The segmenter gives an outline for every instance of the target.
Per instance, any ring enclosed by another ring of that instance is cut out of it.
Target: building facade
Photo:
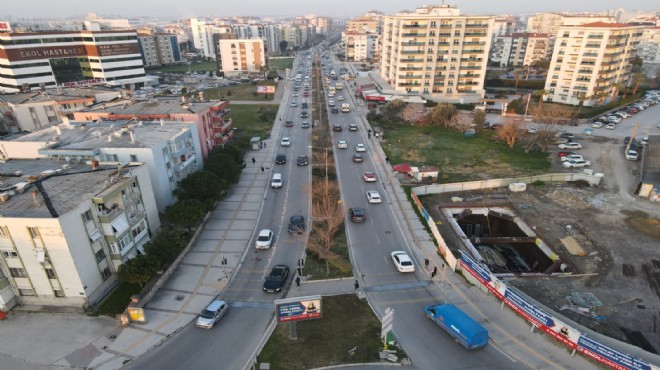
[[[637,54],[643,61],[645,63],[660,64],[660,26],[656,26],[654,27],[647,27],[644,31],[640,43],[637,48]]]
[[[632,62],[635,57],[635,51],[645,27],[626,24],[597,22],[574,26],[563,26],[559,28],[544,89],[547,93],[543,98],[548,101],[576,105],[582,102],[586,106],[607,103],[616,97],[621,85],[628,82],[631,77]]]
[[[244,74],[263,72],[263,68],[267,68],[267,57],[263,39],[235,39],[237,38],[226,39],[219,37],[215,37],[216,52],[217,52],[216,58],[218,66],[218,73],[227,76],[236,76]]]
[[[494,18],[489,16],[462,16],[459,9],[446,5],[417,8],[414,13],[398,13],[393,16],[384,16],[380,62],[381,77],[391,85],[393,90],[406,94],[421,95],[431,100],[454,102],[478,102],[484,95],[484,83],[493,26]]]
[[[347,61],[358,62],[374,61],[378,59],[378,48],[380,36],[374,33],[356,32],[342,32],[342,42],[344,46],[344,54]]]
[[[143,58],[143,62],[145,67],[168,65],[183,63],[183,61],[176,35],[161,33],[151,35],[139,34],[138,37],[138,45]]]
[[[536,13],[535,15],[528,18],[527,27],[527,32],[532,33],[541,33],[550,34],[552,37],[556,37],[558,31],[561,26],[572,26],[596,22],[615,23],[616,21],[615,17],[607,15],[595,14],[580,14],[558,13],[553,13]]]
[[[510,38],[510,42],[505,42],[504,45],[509,45],[509,50],[505,48],[503,52],[506,62],[503,66],[530,66],[535,62],[549,60],[552,49],[552,41],[549,34],[515,33],[510,36],[506,36],[502,38]]]
[[[15,92],[36,89],[101,84],[134,88],[143,86],[151,81],[146,77],[135,31],[77,31],[72,32],[6,33],[0,33],[0,91]]]

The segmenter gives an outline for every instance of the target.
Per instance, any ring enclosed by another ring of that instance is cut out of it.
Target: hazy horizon
[[[118,0],[103,3],[86,0],[67,0],[64,7],[62,2],[54,2],[42,0],[28,2],[13,1],[0,9],[0,20],[12,18],[38,18],[47,19],[73,17],[82,17],[91,12],[106,18],[158,17],[183,18],[214,16],[218,17],[231,16],[287,17],[309,14],[333,17],[350,17],[363,14],[368,11],[377,10],[389,15],[402,10],[411,10],[422,5],[438,4],[442,1],[412,0],[405,1],[389,0],[364,0],[357,2],[345,0],[306,2],[302,3],[298,0],[287,0],[271,1],[257,0],[246,3],[232,2],[228,4],[206,0],[182,3],[177,2],[169,6],[163,6],[163,1],[149,0],[136,1]],[[596,12],[623,8],[628,11],[639,10],[657,12],[657,3],[646,0],[635,0],[624,3],[620,1],[604,0],[597,2],[587,2],[560,0],[549,3],[544,3],[525,0],[491,1],[478,0],[467,2],[446,2],[458,6],[464,14],[533,14],[539,12]]]

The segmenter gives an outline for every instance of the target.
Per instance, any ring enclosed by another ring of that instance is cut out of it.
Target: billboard
[[[321,296],[307,296],[305,297],[299,297],[280,300],[275,300],[276,313],[279,322],[299,321],[322,318],[322,307]]]
[[[256,92],[262,94],[271,94],[275,93],[275,86],[273,85],[266,85],[264,86],[257,86],[256,88]]]

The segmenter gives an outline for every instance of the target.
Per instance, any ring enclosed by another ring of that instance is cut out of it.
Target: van
[[[350,112],[350,105],[347,103],[342,103],[341,107],[341,111],[345,113],[348,112]]]
[[[274,173],[272,177],[271,186],[274,189],[281,188],[283,184],[282,175],[281,173]]]

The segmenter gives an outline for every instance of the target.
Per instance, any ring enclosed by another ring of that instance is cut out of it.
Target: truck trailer
[[[488,344],[488,331],[482,326],[466,314],[453,304],[439,304],[427,306],[424,310],[426,316],[432,320],[452,336],[457,341],[469,350],[475,350],[484,347]]]

